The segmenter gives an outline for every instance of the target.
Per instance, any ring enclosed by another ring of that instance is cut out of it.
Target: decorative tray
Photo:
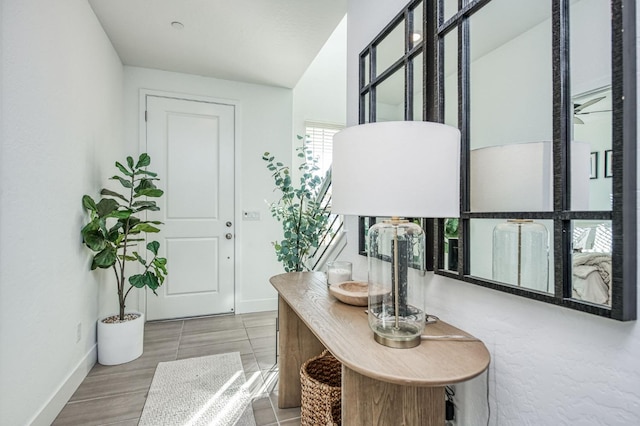
[[[350,305],[359,306],[368,306],[368,282],[352,281],[347,281],[340,283],[336,283],[329,286],[329,293],[342,302]]]

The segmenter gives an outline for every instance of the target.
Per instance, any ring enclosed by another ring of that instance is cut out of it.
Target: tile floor
[[[116,366],[104,366],[96,364],[53,423],[56,426],[68,425],[79,426],[99,425],[130,426],[137,425],[158,362],[239,351],[247,379],[258,372],[254,387],[253,410],[257,426],[290,425],[300,425],[300,409],[277,409],[276,322],[277,311],[270,312],[227,316],[221,316],[160,322],[150,322],[145,325],[145,343],[143,355],[134,361]]]

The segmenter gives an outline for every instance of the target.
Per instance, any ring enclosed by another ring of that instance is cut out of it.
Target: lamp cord
[[[491,366],[490,364],[487,370],[486,387],[486,398],[488,414],[487,417],[487,426],[490,424],[491,413],[490,398],[489,400],[490,394],[490,389],[489,378],[491,370]]]

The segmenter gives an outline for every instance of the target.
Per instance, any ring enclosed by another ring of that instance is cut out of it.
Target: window
[[[305,122],[306,147],[312,151],[312,155],[318,160],[319,169],[317,173],[320,177],[324,177],[331,166],[333,135],[343,129],[345,126],[334,125],[325,123],[311,122]]]
[[[323,178],[331,167],[331,155],[333,151],[333,136],[345,127],[342,126],[324,123],[318,123],[306,120],[304,124],[305,130],[307,148],[311,150],[314,157],[318,159],[318,166],[320,169],[317,173]]]

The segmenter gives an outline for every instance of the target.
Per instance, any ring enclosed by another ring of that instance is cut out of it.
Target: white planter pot
[[[135,312],[130,313],[137,313],[141,316],[133,320],[120,323],[103,323],[103,318],[98,321],[98,362],[103,365],[115,365],[129,362],[141,356],[143,352],[144,326],[144,314]]]

